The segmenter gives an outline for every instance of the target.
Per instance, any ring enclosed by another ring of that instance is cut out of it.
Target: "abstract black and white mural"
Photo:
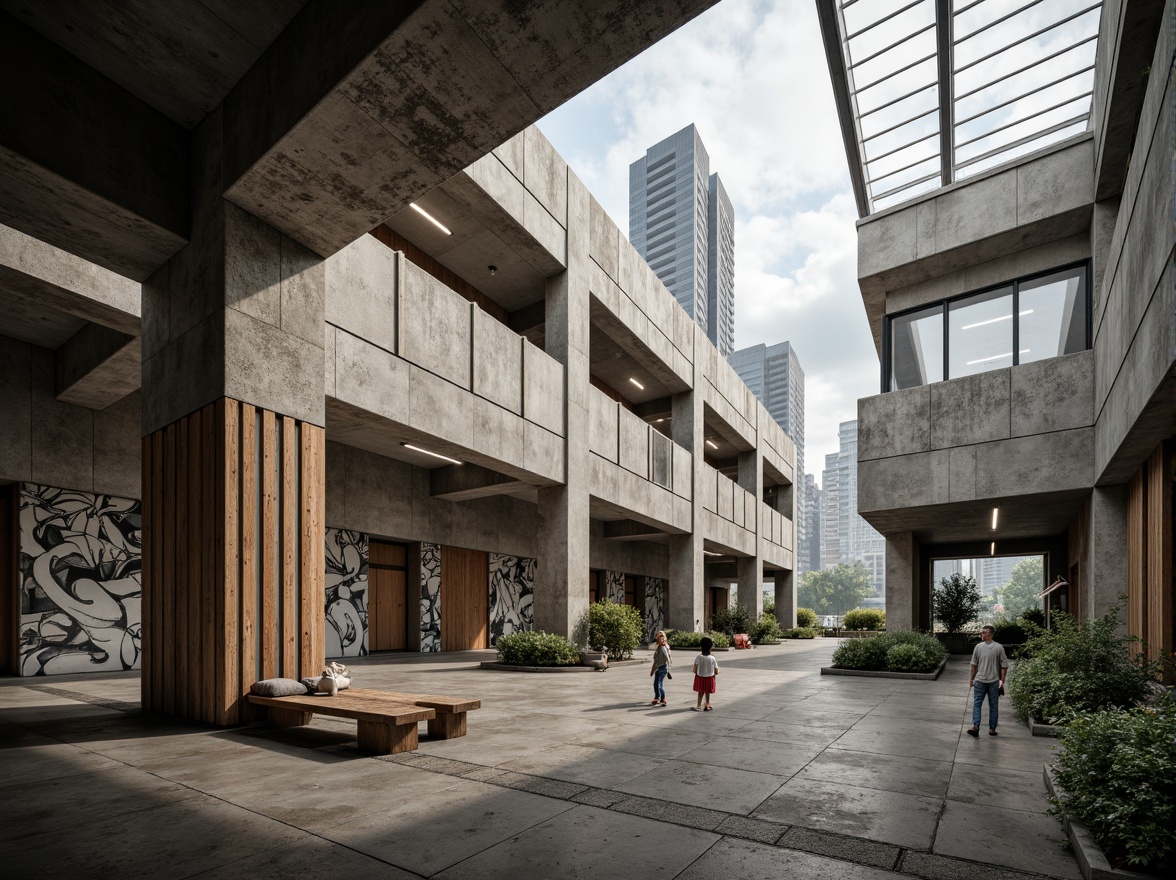
[[[327,528],[325,539],[325,617],[326,621],[325,656],[329,658],[363,656],[368,654],[368,577],[369,543],[367,533],[348,530]]]
[[[20,484],[20,672],[25,676],[139,669],[141,642],[141,594],[142,518],[140,501],[31,484]]]
[[[624,572],[614,571],[605,571],[605,593],[604,597],[613,602],[620,604],[625,604],[625,576]]]
[[[533,629],[533,595],[536,566],[536,559],[489,553],[489,597],[490,643],[493,647],[500,636]]]
[[[645,610],[644,617],[645,633],[644,638],[647,643],[655,641],[656,632],[663,627],[665,602],[665,582],[662,578],[649,577],[645,579]]]
[[[441,652],[441,544],[422,543],[420,547],[421,557],[421,581],[420,600],[421,606],[420,629],[420,652]]]

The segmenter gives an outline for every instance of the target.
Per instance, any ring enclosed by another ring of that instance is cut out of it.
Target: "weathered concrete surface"
[[[141,350],[140,339],[93,323],[88,323],[56,351],[56,396],[63,402],[100,410],[121,399],[139,388],[141,379]]]

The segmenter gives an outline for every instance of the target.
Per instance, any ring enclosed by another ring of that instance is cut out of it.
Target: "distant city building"
[[[808,505],[807,488],[802,478],[804,473],[805,395],[804,373],[794,348],[786,341],[769,346],[760,344],[741,349],[727,356],[729,363],[781,428],[794,441],[796,448],[796,462],[797,548],[803,546],[808,539],[809,533],[802,513]]]
[[[862,561],[870,572],[871,582],[875,592],[882,592],[885,581],[885,543],[883,537],[857,514],[857,421],[847,421],[839,425],[839,452],[827,454],[822,479],[821,526],[821,565],[827,569],[841,563],[851,564]]]
[[[725,358],[734,348],[734,219],[732,207],[718,175],[709,173],[709,157],[693,123],[655,145],[630,166],[629,236],[631,243]]]
[[[822,491],[818,486],[813,474],[804,474],[803,487],[803,510],[798,514],[797,531],[796,575],[799,576],[808,571],[821,569],[821,513]],[[803,528],[804,539],[799,537]]]

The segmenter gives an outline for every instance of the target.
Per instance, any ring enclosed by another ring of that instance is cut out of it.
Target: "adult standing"
[[[981,629],[982,642],[975,647],[971,660],[969,686],[973,691],[973,725],[967,732],[971,737],[978,737],[981,722],[983,702],[987,696],[989,706],[989,735],[996,736],[998,720],[998,699],[1003,687],[1008,668],[1008,660],[1003,646],[994,641],[994,627],[987,625]]]

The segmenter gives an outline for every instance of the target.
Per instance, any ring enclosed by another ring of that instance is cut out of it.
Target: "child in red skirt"
[[[701,642],[701,654],[694,659],[693,670],[695,674],[693,689],[697,694],[697,704],[693,711],[710,711],[712,708],[710,704],[710,695],[716,691],[716,678],[719,672],[717,660],[710,654],[713,647],[713,639],[704,636]],[[705,696],[705,708],[702,707]]]

